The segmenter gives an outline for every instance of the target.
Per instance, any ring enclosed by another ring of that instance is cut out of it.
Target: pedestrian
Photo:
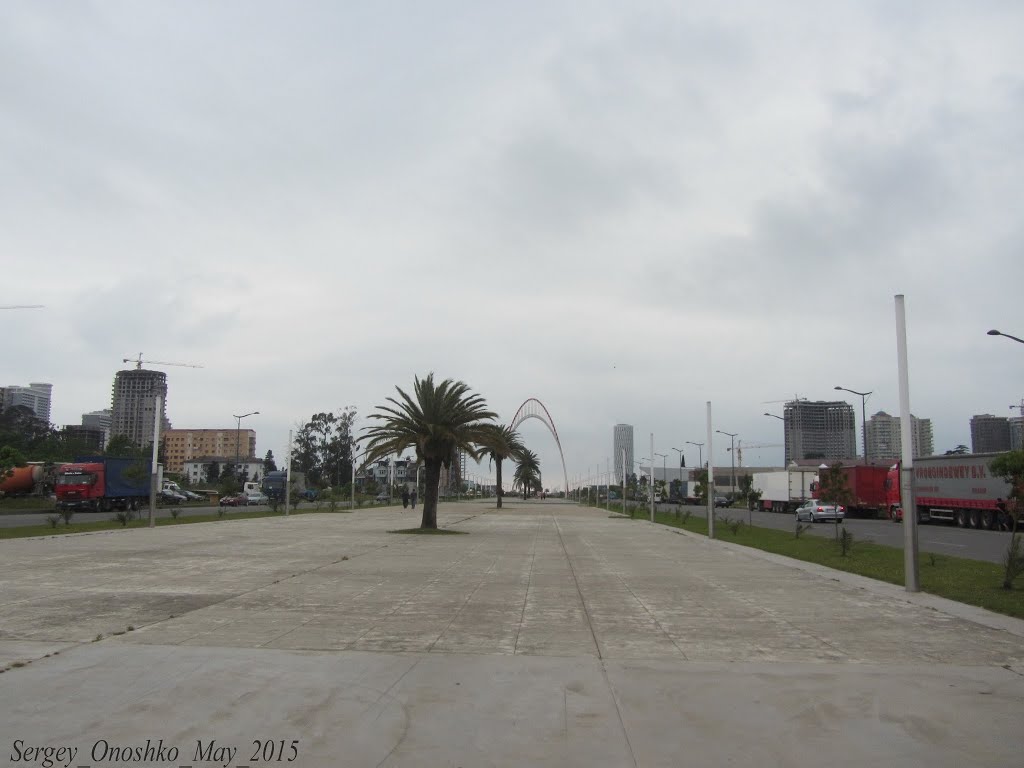
[[[417,495],[417,490],[414,488],[411,492],[410,498],[411,502],[412,509],[416,509]]]
[[[403,509],[407,508],[410,500],[410,495],[408,489],[404,488],[401,496],[403,505]]]

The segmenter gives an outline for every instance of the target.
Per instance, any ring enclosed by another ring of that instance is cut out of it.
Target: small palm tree
[[[483,397],[471,393],[466,383],[447,379],[435,385],[433,372],[422,379],[415,377],[413,398],[396,386],[401,399],[386,398],[391,405],[382,405],[369,417],[382,422],[367,430],[366,464],[389,455],[401,453],[411,447],[415,448],[418,461],[424,464],[425,482],[421,528],[436,529],[438,488],[442,466],[450,466],[454,455],[460,449],[477,461],[485,452],[476,446],[484,445],[490,420],[497,416],[488,410]]]
[[[528,496],[531,489],[538,486],[540,481],[539,469],[539,461],[537,455],[528,449],[524,449],[518,457],[518,463],[514,475],[514,485],[522,489],[524,496],[524,500]]]
[[[518,433],[506,425],[498,425],[486,425],[486,438],[481,447],[494,463],[496,470],[496,508],[502,508],[502,462],[508,458],[517,459],[521,455],[525,448]]]

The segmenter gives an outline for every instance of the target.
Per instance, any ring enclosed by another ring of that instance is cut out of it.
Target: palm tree
[[[514,475],[514,485],[521,488],[524,494],[524,499],[528,496],[531,489],[539,485],[539,461],[537,455],[528,449],[524,449],[518,457],[518,463]]]
[[[471,393],[466,383],[447,379],[435,385],[433,372],[422,379],[414,377],[414,398],[396,386],[401,399],[386,398],[391,405],[382,405],[369,417],[382,422],[367,430],[366,464],[393,454],[400,454],[411,446],[415,448],[418,461],[424,462],[425,482],[421,528],[436,529],[438,488],[442,466],[450,466],[458,450],[464,451],[477,461],[484,453],[478,446],[484,444],[490,420],[497,415],[488,410],[483,397]]]
[[[506,425],[498,425],[485,425],[487,429],[487,437],[481,446],[495,464],[496,470],[496,508],[502,508],[502,462],[509,458],[517,459],[525,449],[518,433]]]

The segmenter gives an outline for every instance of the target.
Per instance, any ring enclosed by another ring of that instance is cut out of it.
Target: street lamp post
[[[765,411],[763,415],[777,419],[784,422],[784,464],[788,464],[789,456],[785,454],[787,454],[786,447],[788,447],[788,443],[789,437],[785,429],[785,418]]]
[[[860,392],[840,386],[835,386],[834,389],[848,392],[862,397],[862,427],[863,437],[864,459],[866,465],[869,459],[868,452],[868,448],[866,430],[866,397],[873,393],[871,392]]]
[[[731,442],[730,452],[731,454],[731,469],[732,473],[731,486],[731,492],[734,497],[735,495],[736,482],[735,469],[735,438],[739,433],[730,433],[720,430],[714,430],[718,433],[725,435],[730,436]]]
[[[704,465],[703,466],[702,453],[702,448],[705,443],[701,443],[690,441],[685,441],[686,444],[690,444],[694,445],[698,447],[699,454],[698,469],[702,469]]]
[[[684,464],[684,452],[681,450],[673,447],[672,450],[676,451],[679,455],[680,462],[679,465],[679,476],[678,480],[680,484],[679,491],[680,498],[683,496],[682,489],[682,468]]]
[[[662,477],[663,484],[667,484],[667,470],[666,463],[667,455],[659,453],[655,453],[656,456],[661,456],[663,459],[663,479]]]
[[[255,411],[239,415],[233,415],[236,420],[236,453],[235,470],[236,478],[239,474],[240,450],[240,423],[242,419],[252,415],[258,415],[260,411]],[[286,487],[285,491],[286,495],[288,491]]]
[[[1003,336],[1018,342],[1024,344],[1024,339],[1019,338],[1015,336],[998,331],[998,330],[988,330],[987,335],[994,336]]]

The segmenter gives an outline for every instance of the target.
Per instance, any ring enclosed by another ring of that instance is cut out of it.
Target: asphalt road
[[[965,529],[938,524],[923,524],[918,527],[919,549],[923,551],[997,563],[1002,563],[1011,535],[1005,532]],[[903,549],[903,524],[889,521],[851,518],[842,523],[856,536],[855,541],[870,541],[887,546]],[[754,526],[792,531],[795,526],[795,515],[755,511],[749,513],[743,508],[716,509],[716,515],[752,522]],[[834,525],[830,523],[815,523],[808,532],[820,536],[834,536]],[[696,516],[705,517],[704,507],[684,506]],[[676,505],[658,505],[659,510],[667,512],[676,510]]]

